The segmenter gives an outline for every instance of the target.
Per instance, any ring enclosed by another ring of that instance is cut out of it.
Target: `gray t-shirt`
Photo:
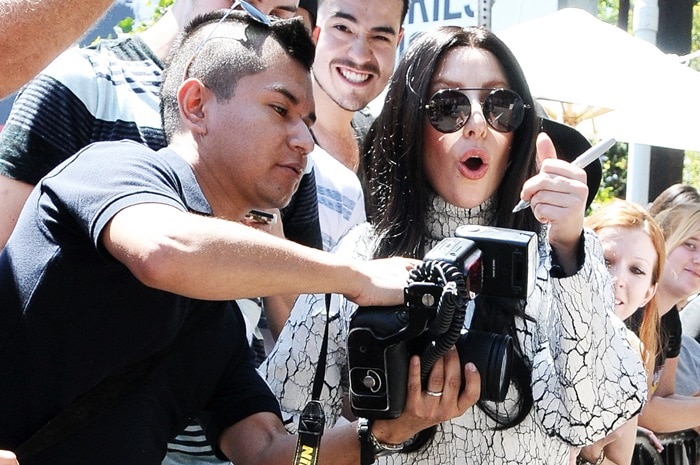
[[[700,391],[700,343],[685,333],[682,337],[681,348],[677,369],[675,390],[676,394],[691,396]]]

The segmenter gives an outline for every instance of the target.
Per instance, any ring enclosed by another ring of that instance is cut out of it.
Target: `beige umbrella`
[[[700,151],[700,74],[680,63],[676,55],[666,55],[654,46],[596,18],[582,9],[561,9],[550,15],[522,23],[497,33],[513,51],[523,68],[534,95],[542,104],[551,117],[575,127],[591,139],[615,138],[619,141],[688,150]]]

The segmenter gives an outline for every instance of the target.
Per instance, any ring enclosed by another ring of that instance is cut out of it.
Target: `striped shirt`
[[[73,47],[62,54],[21,90],[15,101],[6,125],[0,135],[0,174],[34,185],[58,164],[92,142],[127,139],[143,143],[156,150],[165,146],[165,139],[161,126],[159,107],[159,89],[163,64],[137,35],[125,38],[104,41],[87,48]]]

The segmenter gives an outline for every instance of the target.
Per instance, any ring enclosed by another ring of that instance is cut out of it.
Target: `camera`
[[[465,238],[473,241],[482,252],[482,265],[483,275],[480,293],[484,295],[525,299],[531,294],[534,289],[538,257],[537,250],[537,237],[534,232],[495,227],[490,227],[474,225],[461,225],[456,230],[454,235],[458,238]],[[439,243],[435,248],[428,252],[424,259],[441,259],[437,253],[441,248]],[[443,242],[450,240],[446,238]]]
[[[462,365],[473,361],[481,375],[481,400],[500,402],[504,400],[510,383],[513,343],[510,336],[464,328],[467,303],[477,294],[519,299],[525,299],[533,290],[537,259],[537,238],[535,233],[502,228],[464,225],[455,230],[455,237],[446,238],[425,254],[423,263],[412,270],[408,285],[404,288],[404,305],[383,307],[377,306],[360,307],[351,315],[347,346],[351,407],[355,415],[371,419],[397,418],[402,412],[406,401],[409,358],[416,354],[421,356],[421,376],[424,384],[433,365],[452,345],[456,345]]]

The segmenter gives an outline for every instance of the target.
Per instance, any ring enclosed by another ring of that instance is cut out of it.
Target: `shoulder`
[[[62,54],[44,70],[41,74],[56,81],[67,88],[94,112],[109,114],[117,112],[117,108],[132,105],[138,105],[138,101],[142,100],[152,107],[157,108],[151,101],[158,99],[163,65],[147,47],[135,38],[130,37],[125,39],[104,41],[87,48],[73,47]]]
[[[164,160],[156,152],[145,145],[129,140],[121,140],[117,141],[102,141],[89,144],[58,166],[47,177],[51,177],[61,172],[76,170],[80,171],[92,168],[101,170],[106,173],[120,172],[124,173],[132,171],[137,172],[143,170],[149,170],[156,166],[166,166]]]
[[[333,250],[333,252],[343,256],[366,260],[370,260],[377,244],[378,238],[376,231],[370,223],[366,222],[354,226],[339,242]]]
[[[330,185],[347,186],[353,188],[361,189],[361,185],[359,179],[356,174],[318,145],[315,145],[314,149],[309,155],[309,159],[314,167],[317,185]]]
[[[309,160],[313,167],[318,191],[322,193],[325,191],[334,191],[340,193],[341,196],[351,198],[356,201],[358,199],[363,198],[363,192],[361,183],[357,175],[336,159],[317,144],[314,149],[309,155]]]

